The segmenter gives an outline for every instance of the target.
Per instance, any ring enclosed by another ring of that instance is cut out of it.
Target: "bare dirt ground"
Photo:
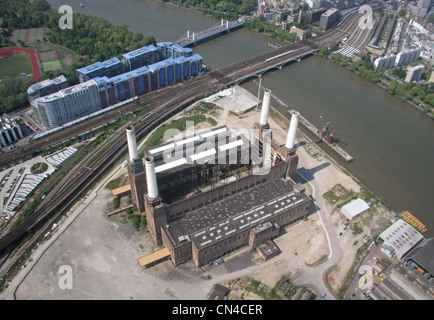
[[[294,277],[326,260],[330,253],[327,236],[317,210],[312,206],[311,213],[308,218],[285,228],[285,232],[274,240],[281,251],[279,255],[265,262],[256,253],[244,248],[224,258],[224,263],[199,270],[190,262],[174,268],[170,260],[148,269],[140,269],[136,259],[157,249],[146,229],[136,232],[124,213],[107,217],[113,198],[110,191],[104,188],[109,181],[125,174],[126,169],[121,165],[81,202],[74,207],[63,224],[53,232],[52,236],[40,245],[23,269],[13,281],[3,295],[2,299],[12,299],[12,294],[16,289],[16,299],[206,299],[213,285],[217,283],[225,284],[238,278],[248,276],[272,287],[285,275]],[[349,190],[360,191],[359,185],[349,176],[344,173],[318,149],[314,157],[303,146],[304,137],[299,134],[297,149],[300,159],[299,168],[310,174],[321,186],[321,190],[315,190],[318,197],[339,183]],[[327,204],[320,209],[328,212],[338,234],[339,243],[344,253],[342,260],[329,277],[332,289],[336,291],[342,284],[351,268],[357,249],[363,242],[362,238],[365,233],[370,233],[370,219],[365,220],[363,233],[354,237],[350,229],[343,230],[344,225],[342,217],[335,209],[336,205]],[[233,130],[249,129],[259,118],[259,111],[253,111],[238,116],[230,113],[230,107],[224,106],[210,112],[207,116],[213,117],[219,125],[224,124]],[[72,290],[59,289],[60,274],[59,267],[63,265],[71,266],[73,272],[74,286]],[[287,125],[285,121],[268,117],[274,137],[283,144],[286,138]],[[246,93],[247,97],[246,109],[257,101]],[[300,179],[305,186],[307,194],[312,194],[313,190],[310,184]],[[201,123],[195,130],[210,128],[210,123]]]

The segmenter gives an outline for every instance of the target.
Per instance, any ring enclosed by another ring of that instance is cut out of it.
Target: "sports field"
[[[22,73],[26,73],[33,76],[28,81],[38,81],[41,77],[41,72],[38,63],[38,59],[34,50],[22,48],[12,47],[14,48],[6,48],[0,49],[0,56],[4,58],[0,58],[0,79],[3,79],[20,77]]]
[[[42,41],[44,36],[45,31],[44,28],[30,28],[26,29],[14,29],[12,33],[12,36],[8,39],[11,41],[16,42],[20,40],[26,43],[30,42],[34,42],[39,40]]]
[[[21,51],[13,51],[14,54],[0,59],[0,79],[8,79],[21,77],[21,73],[26,73],[29,75],[33,74],[32,66],[28,52]],[[18,56],[17,53],[18,52]]]
[[[39,59],[41,62],[42,68],[44,72],[57,71],[62,69],[62,65],[58,55],[56,51],[54,50],[50,50],[50,51],[39,52]]]

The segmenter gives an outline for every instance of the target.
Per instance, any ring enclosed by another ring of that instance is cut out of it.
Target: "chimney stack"
[[[152,199],[154,199],[158,197],[158,189],[156,175],[154,162],[154,158],[151,156],[149,156],[145,158],[145,162],[146,176],[147,182],[148,196]]]
[[[261,112],[260,120],[259,122],[261,126],[266,126],[268,123],[268,116],[270,105],[270,98],[271,92],[269,89],[265,89],[264,94],[263,102]]]
[[[298,121],[299,112],[295,111],[292,114],[292,115],[289,128],[287,137],[286,144],[285,143],[286,148],[291,149],[294,147],[294,144],[297,131]]]
[[[133,162],[134,159],[138,159],[139,158],[136,140],[135,132],[134,127],[130,126],[126,129],[127,136],[127,140],[129,153],[129,158],[130,162]]]

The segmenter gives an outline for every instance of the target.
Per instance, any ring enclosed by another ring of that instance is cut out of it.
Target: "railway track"
[[[95,127],[99,126],[118,117],[119,112],[133,112],[139,110],[144,105],[155,104],[147,110],[150,114],[135,126],[137,139],[140,139],[163,122],[183,109],[196,100],[203,98],[206,92],[210,93],[219,89],[223,86],[231,84],[241,80],[252,74],[264,71],[275,65],[279,65],[296,57],[317,48],[317,43],[310,41],[304,41],[282,47],[249,59],[236,63],[169,87],[149,93],[139,98],[138,102],[123,106],[94,119],[90,119],[78,125],[53,134],[45,139],[34,141],[27,146],[9,156],[9,162],[29,155],[40,150],[47,144],[55,144]],[[44,200],[34,214],[0,239],[0,251],[3,251],[15,243],[44,221],[57,215],[70,205],[86,190],[105,173],[110,166],[121,158],[128,151],[125,137],[125,128],[132,123],[128,123],[116,131],[110,139],[101,144],[94,152],[83,159]],[[319,43],[340,37],[345,33],[332,30],[327,38],[323,35]],[[357,22],[354,16],[346,25],[340,27],[350,30]],[[4,165],[8,160],[3,156],[0,165]],[[266,60],[281,55],[285,55],[272,61]],[[290,54],[285,54],[290,51],[294,51]],[[99,155],[94,158],[95,153]]]

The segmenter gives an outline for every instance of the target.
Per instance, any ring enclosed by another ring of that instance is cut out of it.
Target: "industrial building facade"
[[[280,146],[272,137],[268,121],[270,93],[267,89],[264,99],[260,121],[255,124],[253,128],[258,133],[249,139],[243,134],[236,134],[224,126],[176,140],[145,150],[144,165],[138,154],[133,128],[127,128],[128,149],[129,147],[128,169],[133,199],[140,212],[145,212],[150,233],[155,243],[168,249],[173,263],[177,265],[191,260],[199,267],[243,246],[249,245],[253,247],[278,234],[281,228],[306,217],[312,202],[311,198],[305,194],[304,187],[293,180],[298,161],[294,146],[294,142],[298,121],[298,113],[293,114],[286,143]]]

